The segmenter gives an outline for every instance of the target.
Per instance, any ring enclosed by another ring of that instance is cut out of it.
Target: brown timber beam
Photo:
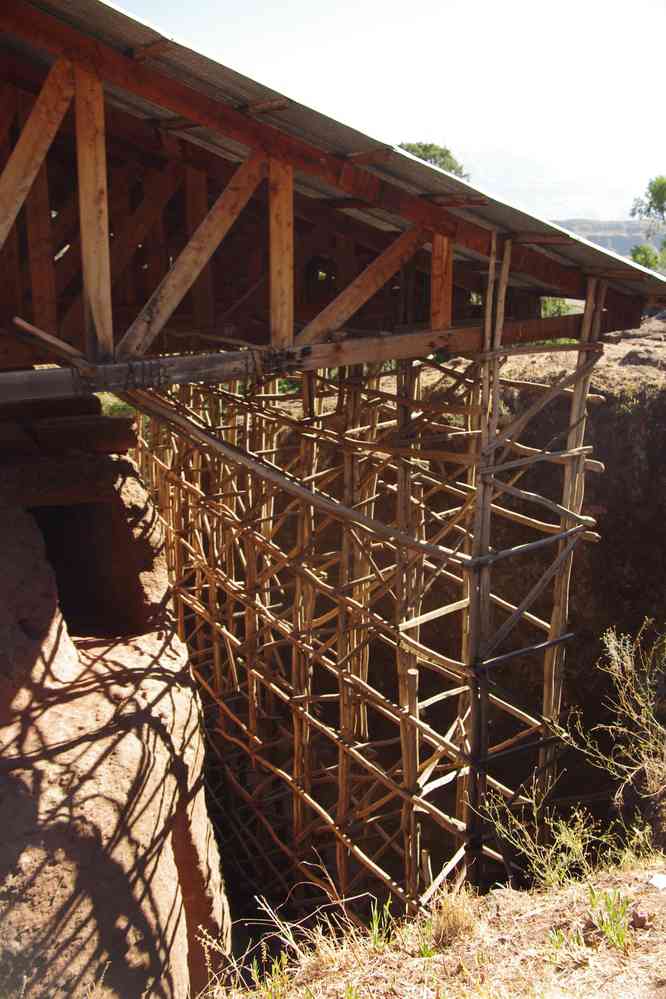
[[[76,141],[81,247],[83,278],[84,324],[87,355],[92,359],[111,359],[114,350],[112,314],[105,125],[103,84],[96,74],[77,64],[75,68],[76,98]]]
[[[55,278],[53,232],[48,175],[46,162],[42,162],[26,200],[25,209],[33,321],[38,327],[57,332],[57,299]],[[23,123],[27,121],[30,112],[25,99],[21,101],[23,113]]]
[[[2,247],[21,209],[71,101],[74,91],[74,78],[71,64],[65,58],[56,62],[50,71],[38,96],[0,178],[0,247]]]
[[[430,312],[432,329],[445,329],[450,327],[452,323],[453,291],[453,247],[450,238],[435,233],[432,240],[431,273],[431,301]]]
[[[294,337],[294,213],[293,168],[288,164],[272,158],[269,163],[269,258],[270,280],[270,321],[271,343],[274,347],[283,348],[292,345]]]
[[[444,330],[341,339],[333,342],[299,345],[276,352],[271,348],[251,347],[247,350],[152,358],[150,364],[135,363],[129,358],[124,362],[87,367],[83,381],[78,373],[65,368],[0,373],[0,396],[7,401],[80,395],[96,391],[122,391],[129,386],[153,387],[190,382],[217,383],[230,380],[284,374],[357,364],[426,357],[440,350],[447,350],[453,355],[475,356],[481,352],[483,345],[482,329],[478,325]],[[559,335],[570,336],[579,333],[582,316],[558,318],[529,322],[505,321],[502,348],[534,338],[535,323],[541,323],[541,338],[545,339]],[[54,339],[20,321],[21,335],[32,334],[34,338],[52,346],[57,355],[85,370],[85,360],[72,346]]]

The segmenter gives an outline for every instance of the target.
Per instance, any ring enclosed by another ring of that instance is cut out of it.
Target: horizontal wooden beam
[[[170,384],[199,383],[216,383],[348,365],[425,357],[444,349],[452,355],[476,356],[482,350],[482,330],[478,325],[437,331],[431,330],[407,333],[344,339],[334,342],[297,346],[278,351],[250,346],[246,350],[179,356],[167,356],[91,367],[82,374],[65,368],[56,368],[27,371],[0,372],[0,398],[7,402],[25,399],[54,398],[87,394],[98,391],[122,392],[129,387],[157,388]],[[503,343],[507,347],[533,336],[535,322],[507,321],[504,327]],[[562,318],[541,320],[541,334],[553,337],[560,335]],[[54,341],[54,349],[64,348],[72,352],[70,363],[81,365],[81,356],[72,348]],[[23,322],[22,329],[38,338],[46,335]],[[59,353],[65,359],[64,349]]]
[[[525,243],[535,245],[561,245],[571,243],[571,237],[565,234],[522,231],[518,231],[513,234],[512,239],[514,243]]]

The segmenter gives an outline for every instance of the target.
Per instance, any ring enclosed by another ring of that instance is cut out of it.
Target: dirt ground
[[[291,960],[260,979],[254,989],[211,986],[205,999],[450,999],[664,999],[666,992],[666,859],[656,854],[642,866],[596,874],[591,880],[548,891],[517,891],[501,886],[480,898],[462,899],[471,917],[454,939],[433,947],[432,929],[426,921],[393,922],[388,932],[376,934],[350,929],[337,940],[329,934],[307,940],[301,945],[298,927],[276,926],[277,935],[295,942],[287,947]],[[599,916],[606,904],[624,915],[604,932]],[[612,927],[621,924],[627,929],[621,941],[614,937]]]
[[[641,390],[652,388],[658,390],[666,387],[666,320],[654,318],[645,321],[640,328],[609,334],[604,341],[604,352],[593,372],[591,386],[593,392],[615,395],[622,394],[631,395]],[[576,351],[566,352],[553,352],[534,355],[514,356],[502,368],[502,377],[535,381],[552,382],[572,369],[576,362]]]

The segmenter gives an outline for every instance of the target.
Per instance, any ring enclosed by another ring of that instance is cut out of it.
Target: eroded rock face
[[[55,575],[46,558],[43,538],[33,517],[21,509],[8,509],[0,520],[0,548],[4,556],[0,579],[0,995],[5,999],[85,996],[91,984],[101,982],[95,995],[131,999],[145,995],[177,999],[196,994],[205,981],[205,964],[196,936],[200,924],[228,944],[229,918],[220,877],[219,858],[205,806],[202,783],[203,746],[199,703],[188,673],[185,648],[166,624],[154,625],[150,632],[128,640],[96,637],[72,640],[59,609]]]
[[[137,635],[149,630],[162,616],[168,592],[168,579],[161,527],[153,504],[133,462],[126,458],[110,457],[105,459],[107,486],[102,502],[49,507],[35,507],[33,512],[46,538],[47,555],[57,572],[60,604],[68,621],[75,623],[79,633]]]

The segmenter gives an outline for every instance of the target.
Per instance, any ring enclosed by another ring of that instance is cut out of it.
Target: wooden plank
[[[75,68],[76,146],[83,283],[84,317],[87,355],[96,360],[111,359],[114,350],[112,314],[105,128],[103,85],[99,77],[89,70],[77,64]]]
[[[366,267],[364,271],[306,326],[296,339],[296,344],[300,346],[320,340],[329,333],[339,330],[349,318],[355,314],[403,265],[429,237],[428,231],[420,227],[415,227],[405,232],[395,240],[373,261]]]
[[[227,186],[218,198],[144,308],[129,328],[118,346],[118,357],[122,358],[144,353],[165,325],[247,203],[265,175],[266,163],[263,155],[255,153],[239,167]]]
[[[453,288],[453,247],[450,239],[438,233],[434,233],[432,241],[431,270],[431,300],[430,313],[432,329],[448,329],[452,324]]]
[[[188,165],[185,170],[185,197],[186,221],[188,236],[192,236],[209,211],[208,179],[205,173]],[[195,329],[204,331],[213,329],[215,313],[212,269],[207,263],[193,285],[191,291]]]
[[[278,349],[293,345],[294,336],[294,216],[293,167],[282,161],[272,158],[269,162],[269,257],[270,279],[270,318],[271,344]]]
[[[35,102],[18,140],[0,177],[0,247],[4,244],[40,168],[71,101],[74,90],[73,73],[71,63],[65,59],[59,59],[51,69]]]

